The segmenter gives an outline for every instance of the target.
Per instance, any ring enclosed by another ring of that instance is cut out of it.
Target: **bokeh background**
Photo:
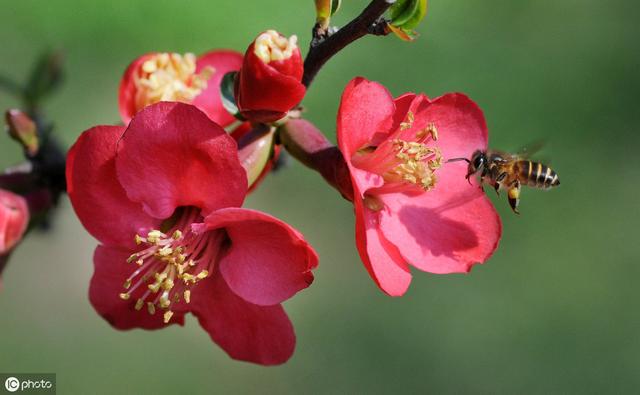
[[[82,229],[65,197],[50,234],[31,234],[14,255],[5,273],[5,288],[0,297],[0,372],[57,372],[59,393],[416,393],[632,393],[640,389],[640,268],[638,242],[640,175],[638,95],[640,91],[639,4],[631,0],[592,0],[480,1],[432,1],[419,41],[408,44],[392,38],[366,37],[338,55],[320,72],[305,101],[308,117],[334,139],[335,117],[342,88],[356,74],[383,82],[394,94],[419,90],[433,96],[452,91],[464,91],[480,104],[488,121],[492,146],[509,150],[535,140],[546,139],[552,165],[560,174],[563,186],[550,192],[525,190],[519,218],[512,214],[505,201],[491,196],[504,221],[504,235],[499,249],[487,264],[475,267],[471,274],[440,276],[414,271],[414,282],[404,298],[387,298],[374,285],[361,265],[353,243],[353,210],[314,173],[294,162],[269,178],[246,204],[271,213],[300,228],[322,257],[314,285],[285,304],[299,336],[296,354],[285,366],[265,368],[230,360],[191,319],[185,327],[153,332],[112,330],[93,310],[86,299],[95,241]],[[219,46],[243,50],[259,31],[270,28],[297,35],[306,51],[314,15],[313,1],[126,0],[0,0],[0,73],[22,81],[37,55],[49,47],[65,51],[67,83],[44,105],[65,145],[70,145],[81,131],[93,125],[117,122],[116,88],[123,70],[134,57],[153,50],[200,53]],[[20,150],[5,136],[0,136],[0,167],[20,161]],[[344,24],[368,2],[347,0],[335,23]],[[0,109],[19,104],[13,98],[0,93]]]

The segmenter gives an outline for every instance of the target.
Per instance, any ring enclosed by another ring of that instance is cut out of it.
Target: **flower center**
[[[183,55],[175,53],[160,53],[152,56],[143,62],[138,71],[134,75],[134,83],[136,87],[135,104],[138,111],[147,106],[162,101],[176,101],[189,103],[207,87],[207,82],[215,71],[213,67],[207,66],[200,73],[196,75],[196,58],[194,54],[190,53]]]
[[[381,193],[388,192],[401,192],[420,193],[431,190],[437,182],[435,171],[442,166],[442,156],[438,147],[427,146],[432,141],[437,141],[438,135],[435,125],[431,122],[424,128],[416,132],[410,131],[413,121],[413,113],[408,113],[408,121],[401,124],[400,130],[377,146],[367,146],[357,152],[352,159],[352,163],[357,167],[377,174],[383,177],[385,185],[377,191]]]
[[[289,38],[284,37],[274,30],[268,30],[256,37],[254,48],[254,54],[266,64],[270,63],[272,61],[279,61],[289,59],[297,48],[297,36],[293,35]]]
[[[149,314],[153,315],[158,310],[164,310],[163,316],[164,322],[168,323],[173,315],[171,305],[183,301],[187,304],[191,302],[191,289],[200,281],[211,275],[226,235],[221,231],[205,232],[199,233],[192,230],[190,225],[200,218],[197,209],[188,209],[187,212],[169,232],[165,233],[159,230],[151,230],[145,236],[135,235],[136,244],[144,247],[126,260],[129,265],[134,263],[139,266],[125,281],[123,286],[125,290],[119,297],[124,300],[129,300],[136,294],[135,310],[141,310],[145,305]]]

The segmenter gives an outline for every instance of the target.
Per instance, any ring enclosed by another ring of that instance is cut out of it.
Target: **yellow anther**
[[[172,238],[175,240],[177,240],[181,238],[183,234],[182,233],[180,230],[175,230],[172,236]]]
[[[165,324],[169,323],[170,320],[173,315],[173,312],[169,310],[164,313],[164,322]]]
[[[120,293],[120,298],[124,300],[128,300],[130,298],[130,294],[128,293]]]
[[[185,290],[183,294],[185,300],[187,304],[190,303],[191,297],[191,291],[189,290]]]
[[[138,259],[139,257],[140,256],[136,253],[135,253],[131,255],[127,258],[127,263],[130,263]]]
[[[166,309],[171,303],[170,299],[169,301],[169,296],[168,292],[164,292],[162,296],[160,297],[159,302],[160,307]]]
[[[124,284],[123,286],[125,289],[129,289],[130,288],[132,284],[132,280],[131,279],[127,279]]]
[[[174,281],[171,279],[166,279],[163,283],[163,288],[168,291],[169,290],[171,290],[174,286]]]
[[[155,293],[156,293],[159,291],[161,284],[161,282],[155,282],[157,283],[150,284],[148,285],[148,289]]]
[[[140,311],[144,305],[144,300],[140,299],[139,299],[136,301],[135,308],[137,311]]]
[[[161,257],[166,257],[172,254],[173,253],[173,249],[167,245],[168,246],[165,246],[159,250],[158,250],[156,254]]]
[[[400,128],[401,130],[405,130],[410,129],[413,125],[414,120],[414,115],[412,111],[410,111],[407,113],[407,117],[406,121],[400,123]]]
[[[135,236],[135,241],[136,245],[139,245],[146,241],[147,240],[137,234]]]
[[[143,262],[144,262],[143,259],[140,259],[136,261],[136,263],[138,266],[142,266]]]
[[[148,302],[147,305],[147,309],[149,314],[152,315],[156,312],[154,303],[150,302]]]
[[[196,275],[197,279],[201,280],[205,278],[209,275],[209,272],[207,270],[202,270],[197,276]]]

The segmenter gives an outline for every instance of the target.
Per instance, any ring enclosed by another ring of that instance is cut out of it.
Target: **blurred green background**
[[[491,145],[507,150],[544,138],[563,185],[550,193],[525,189],[519,217],[511,214],[506,202],[491,195],[505,223],[501,246],[489,262],[466,275],[439,276],[415,271],[413,284],[404,298],[387,298],[373,284],[360,262],[353,243],[353,210],[314,173],[295,163],[268,178],[246,205],[272,213],[300,229],[322,257],[314,285],[285,304],[298,334],[297,352],[285,366],[265,368],[230,360],[191,319],[186,327],[153,332],[112,330],[93,310],[86,299],[95,242],[80,226],[65,198],[56,218],[54,233],[31,235],[18,249],[5,272],[5,288],[0,297],[0,372],[57,372],[59,393],[97,394],[158,393],[632,393],[640,389],[640,263],[637,249],[640,203],[639,70],[640,4],[630,0],[594,0],[480,1],[432,1],[418,41],[410,44],[391,38],[366,37],[338,55],[320,72],[305,101],[308,117],[334,138],[335,116],[342,88],[356,74],[383,82],[394,94],[421,90],[433,97],[449,91],[464,91],[480,104],[489,124]],[[44,106],[66,146],[90,125],[117,123],[117,86],[123,70],[134,57],[151,50],[201,53],[219,46],[243,50],[259,31],[270,28],[297,35],[306,51],[314,15],[313,1],[225,1],[0,0],[0,73],[23,80],[36,56],[47,47],[65,51],[67,82]],[[0,137],[0,167],[17,163],[21,153],[6,136]],[[352,0],[345,3],[335,22],[342,25],[368,2]],[[19,104],[12,98],[0,93],[0,109]]]

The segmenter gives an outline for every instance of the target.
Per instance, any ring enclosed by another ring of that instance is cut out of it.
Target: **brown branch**
[[[381,17],[384,12],[396,1],[394,0],[372,0],[370,4],[363,10],[361,14],[350,22],[344,27],[333,33],[329,30],[323,29],[318,25],[314,26],[312,39],[309,52],[304,63],[304,74],[301,82],[308,88],[318,72],[327,61],[337,53],[351,43],[368,34],[381,35],[386,35],[385,22]]]

